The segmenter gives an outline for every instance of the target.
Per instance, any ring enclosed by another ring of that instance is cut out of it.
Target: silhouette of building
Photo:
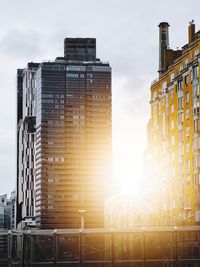
[[[104,200],[108,192],[111,180],[110,170],[111,158],[111,69],[109,63],[100,61],[96,56],[96,38],[65,38],[64,57],[58,57],[55,61],[38,63],[29,63],[26,69],[18,71],[18,115],[18,161],[17,193],[18,223],[21,222],[34,224],[35,220],[38,228],[80,228],[80,209],[85,211],[84,220],[85,227],[104,227]],[[21,113],[20,104],[24,107]]]

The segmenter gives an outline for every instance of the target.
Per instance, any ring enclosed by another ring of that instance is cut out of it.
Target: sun
[[[128,194],[132,193],[137,196],[143,194],[145,186],[144,183],[144,144],[141,143],[146,141],[141,139],[141,134],[138,140],[137,137],[139,136],[134,135],[130,128],[130,131],[125,133],[122,131],[118,132],[118,134],[115,133],[113,148],[113,181],[122,193],[126,193]]]

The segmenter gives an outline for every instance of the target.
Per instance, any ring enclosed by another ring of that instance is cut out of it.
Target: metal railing
[[[130,266],[137,267],[200,267],[200,227],[176,227],[138,228],[124,229],[117,231],[111,231],[103,229],[87,229],[81,230],[77,229],[71,230],[36,230],[0,232],[0,266],[67,266],[108,267],[115,266],[126,267]]]

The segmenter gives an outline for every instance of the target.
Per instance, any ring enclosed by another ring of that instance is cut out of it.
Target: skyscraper
[[[27,93],[34,95],[29,98],[34,100],[35,112],[31,114],[31,121],[28,117],[33,139],[30,144],[34,152],[33,166],[34,180],[34,194],[27,197],[29,208],[34,201],[34,214],[37,226],[41,228],[80,228],[80,219],[79,210],[85,210],[85,227],[104,227],[104,201],[111,179],[110,171],[111,159],[111,68],[108,63],[101,62],[96,56],[96,38],[65,38],[64,57],[58,57],[55,61],[38,64],[32,77],[32,90]],[[19,183],[18,189],[24,187],[25,179]],[[20,202],[18,197],[18,205],[25,202],[26,197]],[[23,96],[23,103],[27,101]],[[27,87],[23,84],[23,90]],[[24,178],[24,172],[20,175]],[[28,79],[23,76],[23,80]],[[19,146],[19,156],[21,151]]]
[[[193,20],[188,27],[188,43],[182,47],[182,49],[173,50],[169,48],[169,36],[168,32],[169,24],[165,22],[159,24],[160,39],[159,68],[159,78],[152,82],[151,89],[151,117],[148,126],[148,145],[154,167],[153,179],[155,179],[156,186],[159,190],[160,198],[158,199],[160,210],[160,220],[161,224],[194,224],[200,222],[200,156],[199,143],[200,139],[199,116],[199,86],[200,32],[195,32],[195,25]]]
[[[23,69],[19,69],[17,73],[17,194],[16,198],[17,210],[16,222],[19,227],[19,223],[23,223],[22,227],[27,224],[33,223],[34,219],[35,206],[34,201],[35,191],[34,193],[35,187],[34,188],[35,181],[34,177],[35,171],[35,134],[36,130],[35,126],[36,116],[35,118],[36,108],[35,100],[36,94],[36,89],[35,85],[36,77],[36,72],[39,64],[35,63],[28,63],[27,68]]]

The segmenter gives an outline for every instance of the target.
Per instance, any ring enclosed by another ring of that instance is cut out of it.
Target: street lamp
[[[80,213],[81,219],[81,229],[83,232],[84,228],[84,216],[86,212],[86,210],[85,209],[82,209],[78,210],[79,215]]]

